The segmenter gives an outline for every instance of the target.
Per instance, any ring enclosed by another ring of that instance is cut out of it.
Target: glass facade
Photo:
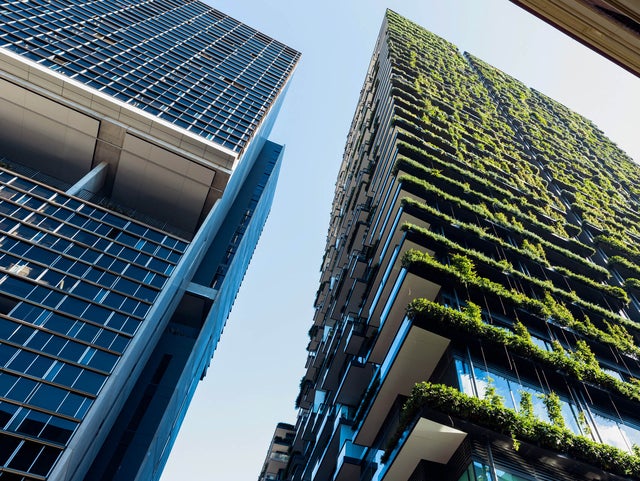
[[[46,475],[86,414],[147,315],[151,306],[188,245],[185,241],[2,169],[0,173],[0,206],[2,235],[0,243],[0,463],[7,468],[39,476]]]
[[[632,452],[634,444],[640,446],[640,428],[635,421],[624,418],[618,413],[599,410],[579,391],[570,389],[560,396],[561,413],[566,427],[573,433],[589,437],[594,440]],[[457,359],[455,362],[458,375],[459,387],[461,392],[484,399],[488,387],[492,387],[494,391],[501,399],[505,407],[519,412],[523,393],[528,393],[532,402],[535,418],[550,422],[544,402],[545,391],[542,386],[524,381],[498,367],[482,365],[482,360]]]
[[[478,462],[473,462],[458,481],[531,481],[531,478],[521,476],[509,473],[508,472],[498,468],[491,469],[491,467]],[[495,474],[495,477],[492,473],[492,470]]]
[[[0,95],[2,124],[9,126],[0,148],[0,471],[1,480],[145,481],[159,478],[199,380],[204,377],[271,206],[284,148],[267,140],[300,53],[198,1],[166,0],[28,1],[0,1],[0,68],[8,69]],[[65,139],[49,149],[46,139]]]
[[[0,47],[4,47],[117,99],[235,151],[242,151],[291,74],[300,53],[200,2],[185,2],[178,0],[125,1],[119,0],[80,1],[34,0],[27,2],[0,2]]]

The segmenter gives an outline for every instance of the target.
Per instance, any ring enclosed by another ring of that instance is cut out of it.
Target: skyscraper
[[[197,383],[206,371],[270,207],[284,148],[267,140],[299,53],[198,1],[43,1],[1,3],[0,21],[0,203],[2,230],[0,253],[0,480],[145,480],[158,479]]]
[[[299,413],[286,479],[292,481],[484,481],[619,480],[640,478],[639,353],[640,303],[639,168],[590,121],[404,18],[389,10],[385,17],[353,119],[336,185],[312,326],[309,331],[308,358],[297,401]]]

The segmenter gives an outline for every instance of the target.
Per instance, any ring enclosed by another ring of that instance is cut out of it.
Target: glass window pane
[[[27,351],[21,350],[13,359],[8,367],[13,370],[19,372],[24,372],[27,368],[35,359],[36,355],[32,353]]]
[[[49,420],[51,416],[32,410],[28,410],[26,417],[22,421],[18,427],[16,431],[20,433],[35,437],[38,437],[45,425]]]
[[[485,398],[486,390],[489,384],[489,375],[486,370],[475,366],[473,372],[475,380],[475,385],[477,390],[477,394],[479,398]]]
[[[75,388],[82,391],[93,394],[97,394],[99,390],[102,386],[106,379],[106,376],[86,370],[83,370],[73,386]]]
[[[15,355],[18,350],[17,348],[4,344],[0,344],[0,367],[6,366],[9,360]]]
[[[16,405],[5,402],[0,402],[0,429],[3,429],[19,408]]]
[[[43,430],[41,436],[45,439],[63,444],[67,442],[75,429],[77,423],[54,416],[53,415]]]
[[[44,384],[40,384],[34,394],[29,401],[29,403],[35,406],[49,410],[54,411],[56,410],[66,395],[66,391],[64,389]]]
[[[81,371],[81,368],[67,364],[63,364],[54,379],[55,382],[66,386],[72,386],[76,379],[79,375]]]
[[[529,481],[527,478],[523,478],[523,477],[508,473],[500,469],[496,468],[496,472],[498,480],[501,481]]]
[[[88,364],[90,366],[96,369],[99,369],[106,372],[111,372],[116,363],[118,359],[118,356],[102,351],[98,350],[91,359]]]
[[[602,442],[606,444],[626,450],[630,450],[620,429],[617,421],[608,418],[598,413],[594,412],[592,413],[597,429],[598,433]]]
[[[490,471],[490,468],[478,462],[473,463],[475,473],[476,481],[494,481]]]
[[[474,395],[473,384],[469,363],[463,360],[459,359],[455,359],[455,363],[456,367],[460,391],[464,393],[472,396]]]
[[[13,454],[18,446],[22,440],[0,433],[0,464],[5,465],[7,461]]]
[[[26,401],[34,389],[36,387],[37,383],[31,380],[23,378],[19,378],[7,395],[7,398],[22,402]]]
[[[75,337],[86,342],[91,343],[100,330],[99,328],[90,324],[86,323],[82,323],[81,327],[79,331]]]
[[[507,379],[495,373],[491,373],[492,383],[495,389],[497,395],[500,396],[505,407],[512,409],[515,408],[512,397],[509,383]]]
[[[29,441],[25,441],[9,463],[7,467],[27,472],[42,450],[44,446]]]
[[[75,342],[69,340],[60,352],[59,356],[62,358],[67,359],[74,362],[78,362],[84,352],[88,348],[85,345]]]
[[[5,397],[10,390],[18,379],[18,377],[4,372],[0,372],[0,396]]]
[[[637,427],[626,424],[621,424],[620,427],[626,437],[628,444],[633,447],[635,445],[640,446],[640,431]]]
[[[578,420],[578,411],[576,406],[564,400],[561,400],[561,409],[563,417],[564,418],[566,427],[575,434],[581,434],[581,431]]]
[[[46,476],[49,472],[53,466],[58,457],[61,452],[62,451],[58,449],[50,446],[45,446],[35,462],[32,466],[30,472],[42,476]]]

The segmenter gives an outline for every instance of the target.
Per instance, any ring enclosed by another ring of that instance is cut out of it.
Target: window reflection
[[[494,481],[491,467],[475,460],[461,476],[458,481]],[[525,477],[508,472],[506,470],[496,467],[495,469],[496,481],[531,481],[531,478]]]
[[[545,422],[551,422],[543,401],[545,393],[540,387],[528,384],[519,380],[496,368],[476,365],[471,368],[471,363],[464,359],[456,358],[455,363],[457,373],[459,389],[466,394],[481,398],[486,396],[487,389],[490,385],[501,398],[505,407],[519,411],[523,393],[530,393],[535,418]],[[631,452],[634,445],[640,446],[640,429],[633,423],[626,419],[621,419],[619,415],[593,410],[593,407],[575,397],[570,398],[560,395],[561,410],[566,428],[575,434],[590,437],[597,441]]]

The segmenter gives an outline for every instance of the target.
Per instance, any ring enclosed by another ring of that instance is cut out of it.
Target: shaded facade
[[[4,2],[0,17],[0,205],[2,230],[0,260],[0,480],[151,480],[159,477],[198,381],[204,376],[271,206],[284,147],[267,140],[299,53],[200,2],[152,1]]]
[[[640,169],[590,121],[395,13],[387,11],[350,129],[337,181],[309,344],[306,369],[297,401],[299,413],[286,479],[294,481],[481,481],[620,480],[640,477],[639,356],[640,218],[638,214]]]

